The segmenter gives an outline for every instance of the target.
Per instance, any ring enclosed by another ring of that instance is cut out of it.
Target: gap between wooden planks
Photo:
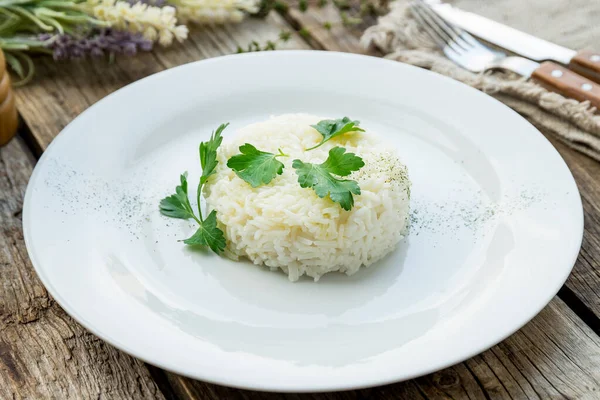
[[[80,398],[95,394],[109,398],[162,398],[145,365],[106,344],[85,331],[53,304],[32,270],[24,250],[18,215],[22,193],[33,162],[19,139],[0,153],[5,168],[4,175],[12,185],[17,181],[17,188],[0,192],[0,204],[13,204],[3,216],[13,228],[9,233],[2,231],[2,240],[11,244],[0,263],[7,277],[1,281],[17,295],[0,297],[2,338],[24,337],[23,346],[14,345],[12,340],[0,341],[0,388],[9,388],[7,393],[0,392],[0,399],[12,392],[17,397],[39,398],[51,393],[58,398]],[[600,386],[600,361],[589,356],[600,351],[598,337],[560,300],[555,299],[533,322],[504,342],[479,356],[438,373],[404,383],[361,391],[316,395],[290,395],[289,398],[312,398],[335,399],[372,397],[395,398],[530,398],[564,396],[578,398],[594,395]],[[245,47],[251,40],[263,41],[276,39],[280,30],[292,30],[278,15],[271,14],[266,21],[250,20],[241,25],[218,28],[207,27],[196,31],[185,45],[129,59],[119,59],[113,66],[99,63],[57,64],[47,60],[38,63],[38,76],[32,84],[17,91],[19,109],[29,128],[32,148],[43,150],[65,125],[86,108],[109,93],[130,82],[160,70],[191,61],[234,52],[238,45]],[[158,370],[159,383],[167,397],[189,398],[281,398],[276,394],[242,391],[199,382]],[[357,39],[338,26],[330,31],[322,28],[322,22],[335,18],[330,8],[310,13],[291,13],[289,17],[298,26],[310,26],[314,41],[327,50],[357,51]],[[307,48],[307,44],[295,35],[286,48]],[[59,365],[63,360],[68,367],[63,370],[40,369],[39,365]],[[24,170],[23,176],[16,177],[6,165]],[[61,334],[36,336],[45,330]],[[31,339],[27,339],[28,329],[37,329]],[[81,365],[88,367],[87,374],[80,371]],[[27,276],[28,285],[20,285]],[[579,154],[573,154],[573,159],[577,162]],[[62,323],[56,323],[57,314]]]

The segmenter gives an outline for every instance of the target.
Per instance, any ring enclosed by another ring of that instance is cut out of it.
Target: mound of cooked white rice
[[[303,151],[321,142],[321,135],[310,126],[325,118],[301,114],[292,114],[274,117],[265,122],[253,124],[242,129],[234,135],[227,135],[218,151],[218,167],[205,188],[204,194],[209,208],[217,210],[217,218],[227,237],[227,248],[233,257],[245,256],[256,264],[263,264],[274,270],[281,268],[293,282],[305,274],[317,280],[325,273],[337,271],[352,275],[363,265],[369,266],[389,253],[404,236],[407,229],[409,210],[410,186],[407,169],[393,152],[386,149],[373,133],[349,133],[333,139],[316,149],[308,152]],[[365,166],[345,179],[357,180],[362,193],[354,196],[354,207],[347,212],[328,197],[319,198],[311,188],[301,188],[297,181],[298,177],[291,163],[297,158],[305,162],[321,163],[327,158],[329,150],[337,145],[363,158]],[[263,151],[277,153],[279,148],[291,157],[278,158],[285,166],[284,172],[266,185],[255,188],[240,178],[226,165],[229,158],[239,153],[239,146],[248,143]]]

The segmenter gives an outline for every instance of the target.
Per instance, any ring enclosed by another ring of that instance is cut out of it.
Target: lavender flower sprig
[[[136,55],[138,51],[148,51],[152,50],[153,42],[144,38],[141,34],[119,31],[111,29],[104,29],[90,35],[81,37],[74,35],[65,34],[56,36],[47,46],[52,52],[54,60],[80,59],[87,56],[96,57],[101,57],[107,55],[124,54],[130,56]],[[43,34],[39,36],[39,40],[49,40],[49,34]]]

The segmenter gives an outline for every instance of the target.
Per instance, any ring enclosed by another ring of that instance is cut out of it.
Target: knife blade
[[[455,25],[486,41],[525,57],[538,61],[553,61],[558,62],[579,73],[595,81],[600,83],[600,53],[588,50],[576,51],[550,42],[473,13],[464,11],[445,3],[429,0],[428,3],[442,18]]]

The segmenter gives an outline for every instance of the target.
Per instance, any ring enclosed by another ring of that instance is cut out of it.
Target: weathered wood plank
[[[291,27],[276,13],[272,13],[265,19],[249,19],[238,25],[218,27],[200,27],[193,29],[188,40],[183,44],[177,44],[167,49],[158,49],[150,53],[141,53],[132,58],[124,57],[119,58],[113,63],[83,60],[79,62],[56,63],[48,58],[36,59],[37,75],[32,83],[16,90],[17,106],[21,115],[42,149],[46,148],[53,138],[71,121],[84,110],[100,99],[129,83],[165,69],[190,62],[236,52],[238,46],[245,47],[254,40],[262,44],[269,40],[276,41],[281,31],[292,31]],[[278,43],[278,49],[297,49],[308,47],[296,34],[286,43]]]
[[[269,400],[283,398],[293,400],[315,399],[322,400],[364,399],[368,398],[387,399],[542,399],[554,398],[592,399],[600,397],[600,338],[587,326],[560,299],[556,298],[539,315],[522,329],[495,347],[465,362],[427,376],[410,381],[376,388],[346,392],[314,394],[279,394],[238,390],[177,377],[170,374],[169,379],[175,392],[183,399],[224,399]]]
[[[0,394],[0,399],[81,399],[85,398],[120,399],[164,399],[144,363],[117,350],[83,329],[68,316],[50,297],[35,273],[27,255],[23,238],[21,223],[22,198],[35,161],[21,138],[17,137],[5,147],[0,148],[0,285]]]
[[[440,372],[408,382],[366,390],[332,394],[310,395],[287,395],[292,399],[312,398],[316,399],[395,398],[409,399],[468,398],[595,398],[600,384],[598,373],[600,366],[598,337],[559,300],[555,299],[533,322],[498,346],[466,362]],[[250,21],[238,26],[223,28],[206,28],[194,34],[188,44],[162,52],[144,55],[134,59],[121,59],[109,66],[84,63],[77,68],[70,65],[57,66],[50,62],[41,64],[39,80],[19,91],[20,109],[36,140],[44,148],[60,130],[77,115],[100,98],[133,80],[163,69],[193,60],[234,52],[238,45],[244,46],[252,40],[275,40],[280,29],[288,29],[279,16],[271,15],[266,24],[262,21]],[[290,12],[291,17],[301,26],[311,23],[309,30],[321,48],[342,51],[359,51],[357,37],[346,32],[330,13],[332,9],[317,10],[322,14]],[[281,398],[281,395],[242,391],[203,383],[167,373],[167,380],[178,395],[185,399],[208,398],[238,398],[242,399]],[[286,47],[302,48],[306,46],[295,37]],[[325,21],[333,22],[331,31],[322,26]],[[85,378],[73,385],[90,386]],[[575,163],[579,163],[580,154],[574,154]],[[40,374],[40,380],[49,376]],[[27,306],[22,313],[28,315]],[[57,105],[47,104],[56,101]]]
[[[329,51],[334,51],[373,55],[381,55],[377,49],[365,49],[360,45],[359,41],[362,30],[358,29],[353,29],[345,26],[339,10],[333,4],[329,3],[323,7],[311,7],[305,13],[296,8],[290,8],[285,17],[292,25],[304,30],[310,38],[313,47]],[[366,17],[362,26],[367,25],[376,21],[373,17]],[[354,6],[359,6],[358,2],[353,2]]]
[[[582,155],[549,135],[547,135],[559,152],[571,170],[580,191],[584,212],[584,235],[582,248],[572,273],[567,281],[567,285],[573,292],[594,314],[596,318],[600,318],[600,163],[588,157]]]
[[[312,7],[304,13],[297,8],[290,8],[286,17],[294,24],[306,30],[310,36],[316,43],[319,48],[330,51],[335,51],[367,54],[368,52],[360,47],[358,37],[350,32],[344,25],[339,10],[331,3],[321,8]]]

